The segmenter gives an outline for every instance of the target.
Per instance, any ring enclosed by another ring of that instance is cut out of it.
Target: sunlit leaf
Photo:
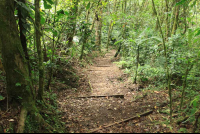
[[[86,8],[88,10],[90,7],[90,2],[89,2]]]
[[[44,0],[44,8],[47,9],[51,9],[52,7],[48,2],[47,4],[47,0]]]
[[[40,21],[42,25],[45,24],[45,19],[42,15],[41,17],[41,21]]]

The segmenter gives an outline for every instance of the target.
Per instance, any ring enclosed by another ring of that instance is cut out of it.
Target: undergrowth
[[[47,103],[50,104],[50,109],[46,110],[46,114],[45,112],[41,112],[41,114],[46,122],[51,126],[54,128],[54,132],[59,133],[66,133],[67,131],[65,129],[64,125],[65,123],[61,121],[61,112],[57,110],[58,108],[57,101],[57,95],[54,93],[52,93],[46,92],[46,96],[45,98]],[[35,120],[32,116],[28,115],[25,124],[25,133],[47,133],[52,132],[47,129],[49,128],[45,128],[45,130],[43,126],[42,126],[37,122]]]

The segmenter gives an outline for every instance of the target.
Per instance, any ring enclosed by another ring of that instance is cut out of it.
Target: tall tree
[[[113,28],[114,23],[113,25],[113,19],[110,20],[110,21],[108,33],[107,44],[106,48],[107,46],[107,50],[108,52],[108,48],[111,36]],[[114,9],[113,13],[116,13],[116,8],[117,0],[114,0]]]
[[[19,116],[24,118],[20,118],[19,125],[17,132],[23,132],[25,118],[28,111],[32,112],[36,112],[37,110],[35,106],[34,95],[33,88],[30,76],[29,75],[29,71],[27,61],[25,57],[25,53],[24,53],[18,32],[17,26],[14,15],[14,0],[1,0],[0,5],[0,18],[1,16],[0,23],[0,35],[0,46],[2,50],[3,65],[5,69],[6,75],[7,92],[9,99],[13,102],[17,102],[21,104],[22,105],[21,116]]]
[[[170,102],[170,121],[172,121],[172,95],[171,84],[171,80],[169,70],[168,61],[167,50],[164,36],[161,26],[159,17],[158,16],[155,6],[154,0],[152,0],[153,9],[156,16],[158,22],[158,26],[162,39],[163,46],[165,59],[166,76],[167,81],[167,85],[169,94]]]
[[[53,75],[53,65],[54,61],[55,47],[55,36],[53,33],[53,42],[51,47],[52,51],[51,57],[50,61],[51,59],[51,66],[49,72],[49,77],[47,85],[47,90],[49,90],[51,82]],[[57,0],[55,0],[55,8],[53,22],[53,28],[55,28],[55,19],[57,8],[56,9],[57,5]]]
[[[174,18],[172,30],[172,31],[173,36],[175,34],[178,27],[179,14],[179,10],[180,6],[178,4],[176,7],[175,5],[174,12]],[[176,0],[175,4],[179,2],[179,0]]]
[[[68,47],[71,47],[73,44],[73,38],[75,33],[76,27],[76,21],[78,13],[78,6],[79,0],[72,0],[72,4],[70,8],[69,23],[67,38],[68,43],[67,44]]]
[[[25,55],[26,59],[29,60],[29,57],[27,49],[27,41],[25,33],[26,33],[27,29],[24,27],[28,25],[27,21],[26,23],[26,18],[27,18],[29,14],[28,13],[21,5],[17,5],[18,7],[17,6],[18,14],[19,22],[20,38],[21,42]],[[17,0],[23,4],[25,4],[25,0]]]
[[[44,84],[44,72],[43,59],[43,55],[42,51],[43,52],[41,44],[41,26],[40,22],[41,24],[40,20],[41,22],[40,9],[40,0],[35,0],[35,25],[36,23],[35,28],[36,40],[37,50],[39,62],[38,66],[39,70],[39,86],[38,95],[38,99],[43,100]]]
[[[97,50],[101,51],[101,36],[102,22],[102,7],[103,9],[102,4],[102,0],[99,0],[99,4],[100,3],[97,11],[96,12],[96,26],[95,41],[95,45],[97,48]]]

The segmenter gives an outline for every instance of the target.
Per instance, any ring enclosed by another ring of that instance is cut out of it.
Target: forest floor
[[[124,73],[124,70],[118,67],[114,62],[120,58],[113,58],[117,50],[110,50],[107,53],[105,49],[103,53],[94,52],[88,56],[93,60],[89,63],[79,61],[73,58],[71,64],[61,63],[60,68],[54,72],[54,80],[51,85],[51,93],[45,92],[47,102],[55,105],[55,108],[59,111],[59,119],[52,120],[48,117],[44,119],[50,120],[50,124],[54,127],[62,129],[63,132],[76,133],[150,133],[167,132],[172,133],[179,132],[180,128],[186,128],[188,132],[191,132],[193,127],[189,124],[185,124],[177,125],[177,123],[169,123],[169,102],[168,91],[165,89],[158,90],[154,89],[147,89],[148,83],[138,84],[134,84],[128,75]],[[5,98],[0,101],[0,132],[11,133],[16,131],[17,124],[19,117],[20,107],[11,107],[13,106],[6,103],[5,80],[0,81],[0,94]],[[28,132],[42,132],[43,130],[38,129],[38,125],[33,131],[32,126],[28,126],[26,130]],[[176,112],[174,112],[173,117],[178,119]],[[55,122],[63,122],[62,126],[61,126]],[[176,105],[174,105],[172,109],[176,109]],[[173,97],[176,99],[181,97]],[[54,118],[55,114],[51,117]]]
[[[98,56],[93,59],[93,64],[89,65],[85,67],[75,66],[75,68],[77,71],[77,75],[82,76],[79,81],[79,86],[71,90],[62,90],[59,94],[58,101],[60,110],[62,111],[62,121],[66,123],[65,126],[69,133],[93,133],[91,132],[100,133],[148,133],[167,132],[174,133],[179,131],[180,126],[169,122],[169,111],[165,112],[168,107],[169,99],[167,90],[158,91],[154,90],[143,90],[144,85],[134,84],[133,83],[126,74],[124,74],[122,69],[121,69],[113,62],[117,60],[113,57],[117,50],[111,50],[103,56]],[[173,115],[174,117],[177,115]]]

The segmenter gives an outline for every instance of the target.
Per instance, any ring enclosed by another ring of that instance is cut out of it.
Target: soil
[[[133,84],[131,80],[119,68],[113,61],[118,60],[113,58],[117,50],[111,50],[104,55],[105,56],[100,56],[93,59],[93,64],[83,68],[76,66],[77,74],[84,77],[78,82],[85,86],[79,86],[76,93],[70,94],[68,90],[63,90],[60,94],[58,101],[60,109],[63,113],[62,117],[62,121],[66,123],[65,126],[69,133],[87,133],[91,132],[104,133],[143,133],[149,132],[153,133],[158,132],[177,132],[178,128],[174,127],[172,128],[169,123],[165,123],[166,119],[169,119],[169,115],[159,113],[159,109],[167,106],[168,97],[167,90],[161,91],[146,90],[142,91],[141,85],[137,84]],[[106,97],[97,97],[100,96],[109,96],[112,95],[124,95],[124,98]],[[148,111],[153,109],[153,113],[145,116],[139,116],[143,113]],[[125,122],[122,121],[134,116],[138,116],[138,118]],[[108,125],[120,121],[122,123],[115,124],[109,127],[103,128]],[[162,104],[165,104],[161,107],[158,107]],[[83,97],[85,98],[78,98]]]

